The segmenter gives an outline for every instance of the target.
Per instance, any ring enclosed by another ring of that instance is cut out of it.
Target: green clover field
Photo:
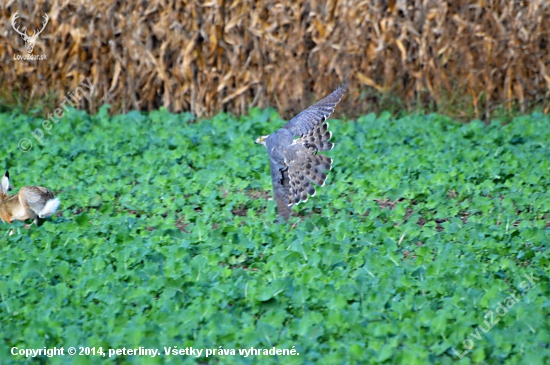
[[[170,114],[167,110],[111,116],[105,106],[94,116],[73,109],[46,131],[42,125],[42,114],[34,117],[16,112],[0,114],[2,174],[8,167],[14,192],[26,185],[46,186],[62,200],[58,213],[40,227],[23,228],[23,222],[0,225],[0,364],[409,364],[550,364],[550,256],[548,251],[550,227],[550,117],[540,113],[517,117],[508,124],[472,121],[466,125],[437,114],[396,117],[388,113],[366,115],[355,120],[329,120],[335,148],[325,154],[335,160],[326,184],[306,203],[295,206],[289,224],[278,223],[265,147],[254,144],[255,137],[271,133],[285,123],[274,110],[251,109],[247,116],[218,115],[208,120],[197,120],[189,114]],[[102,354],[26,357],[18,349],[56,348],[101,349]],[[128,351],[111,354],[108,349],[141,349],[157,349],[155,356],[139,356]],[[242,349],[288,350],[286,354],[239,354]],[[201,356],[185,349],[202,349]]]

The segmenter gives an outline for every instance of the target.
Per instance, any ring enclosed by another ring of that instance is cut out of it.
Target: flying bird
[[[327,176],[323,171],[331,170],[333,160],[317,152],[331,150],[334,145],[329,140],[333,134],[327,130],[329,125],[326,121],[349,88],[347,82],[340,86],[328,96],[298,114],[280,129],[269,135],[257,138],[256,143],[264,145],[267,149],[270,160],[270,166],[273,189],[279,216],[288,221],[291,212],[292,206],[308,200],[308,195],[315,196],[316,191],[311,182],[319,186],[324,186]]]

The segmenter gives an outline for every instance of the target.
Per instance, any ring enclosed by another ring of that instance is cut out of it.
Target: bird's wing
[[[301,136],[307,133],[315,126],[321,124],[328,119],[336,106],[348,90],[348,83],[346,82],[340,86],[328,96],[301,112],[284,125],[283,128],[290,130],[297,136]]]
[[[299,139],[297,143],[293,144],[291,148],[292,157],[289,159],[287,172],[289,180],[290,190],[294,204],[308,201],[308,195],[315,196],[315,189],[310,182],[314,183],[319,186],[324,186],[327,176],[323,171],[329,171],[332,167],[332,159],[321,154],[317,154],[317,149],[304,145],[303,140]]]
[[[292,195],[290,191],[290,184],[288,174],[288,170],[281,166],[272,162],[270,164],[274,195],[277,204],[278,214],[286,220],[288,220],[290,216],[291,210],[293,204],[293,200]]]

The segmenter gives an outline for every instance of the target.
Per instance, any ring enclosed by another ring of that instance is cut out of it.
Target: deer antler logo
[[[17,18],[20,18],[17,11],[12,18],[12,26],[17,33],[21,35],[21,36],[25,42],[25,47],[28,54],[32,53],[34,47],[39,34],[43,31],[47,24],[49,19],[48,15],[44,13],[44,20],[42,29],[39,31],[35,28],[33,35],[29,36],[26,28],[23,29],[24,33],[21,32],[15,23]]]

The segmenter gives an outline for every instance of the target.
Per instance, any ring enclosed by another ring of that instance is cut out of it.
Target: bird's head
[[[260,144],[266,146],[266,140],[268,136],[262,136],[258,137],[255,141],[255,143]]]

